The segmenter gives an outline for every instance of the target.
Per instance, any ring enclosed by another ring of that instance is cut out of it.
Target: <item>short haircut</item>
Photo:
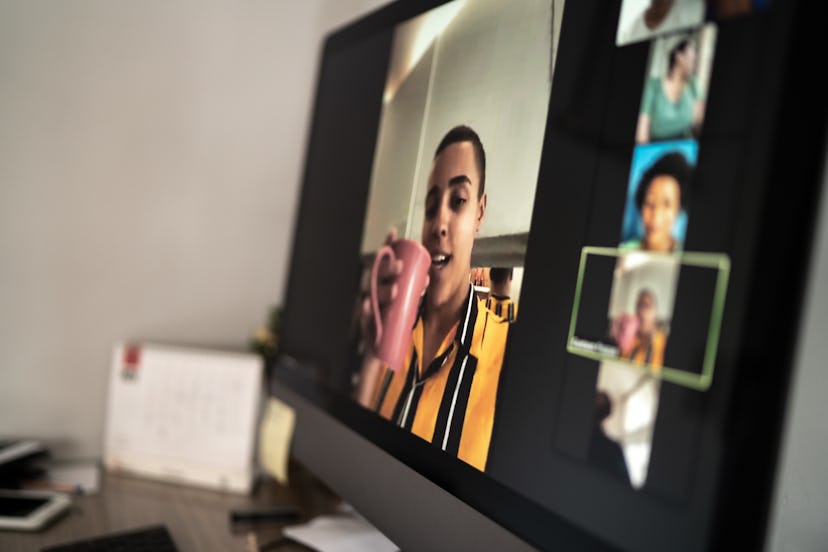
[[[504,283],[508,280],[512,279],[513,273],[513,269],[510,267],[492,267],[489,272],[491,282],[495,284],[500,284]]]
[[[479,176],[479,181],[478,198],[482,197],[485,189],[485,173],[486,163],[485,152],[481,141],[478,135],[471,127],[464,125],[459,125],[454,127],[446,133],[440,142],[435,152],[434,159],[445,149],[450,145],[455,143],[468,142],[472,144],[475,155],[475,161]]]
[[[681,40],[670,49],[669,53],[668,66],[668,70],[672,70],[675,65],[678,53],[686,50],[688,46],[694,45],[693,41],[687,38]]]
[[[642,288],[638,292],[636,300],[636,310],[641,301],[644,296],[649,296],[654,307],[657,305],[657,299],[655,293],[649,288]]]
[[[669,176],[675,179],[679,188],[680,196],[683,202],[684,193],[689,185],[690,180],[692,176],[693,168],[683,154],[677,151],[672,151],[663,155],[654,162],[641,176],[635,195],[635,204],[638,210],[641,210],[648,190],[652,182],[656,177],[663,176]]]

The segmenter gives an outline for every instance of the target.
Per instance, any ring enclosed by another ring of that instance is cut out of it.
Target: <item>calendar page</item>
[[[249,492],[253,483],[255,438],[262,384],[262,358],[253,354],[147,344],[118,343],[114,348],[110,376],[104,448],[104,464],[107,469],[160,479],[244,493]]]

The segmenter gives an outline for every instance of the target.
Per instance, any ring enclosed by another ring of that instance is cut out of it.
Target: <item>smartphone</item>
[[[45,527],[59,515],[67,511],[72,502],[69,495],[57,491],[41,490],[32,490],[0,489],[0,530],[12,530],[35,531]]]

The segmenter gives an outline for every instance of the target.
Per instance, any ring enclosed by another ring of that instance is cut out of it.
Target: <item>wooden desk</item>
[[[256,548],[251,544],[254,534],[259,546],[278,540],[281,536],[279,524],[269,523],[232,529],[229,522],[230,509],[260,508],[289,504],[298,505],[303,517],[296,523],[307,520],[317,515],[334,512],[338,500],[327,488],[300,465],[292,462],[289,474],[290,486],[283,486],[268,478],[260,481],[251,495],[245,496],[165,483],[125,476],[103,473],[99,491],[93,495],[75,497],[70,511],[43,531],[33,533],[0,531],[0,550],[7,552],[35,552],[48,545],[58,544],[118,531],[133,529],[160,523],[167,526],[174,540],[182,552],[199,551],[233,551],[250,552]],[[307,551],[307,547],[294,543],[266,548],[270,550],[294,550]]]

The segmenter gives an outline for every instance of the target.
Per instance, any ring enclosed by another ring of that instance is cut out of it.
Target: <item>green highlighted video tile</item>
[[[712,382],[730,267],[729,257],[725,254],[692,252],[669,254],[595,247],[583,247],[567,343],[569,353],[601,361],[606,360],[628,364],[663,380],[701,391],[708,389]]]

